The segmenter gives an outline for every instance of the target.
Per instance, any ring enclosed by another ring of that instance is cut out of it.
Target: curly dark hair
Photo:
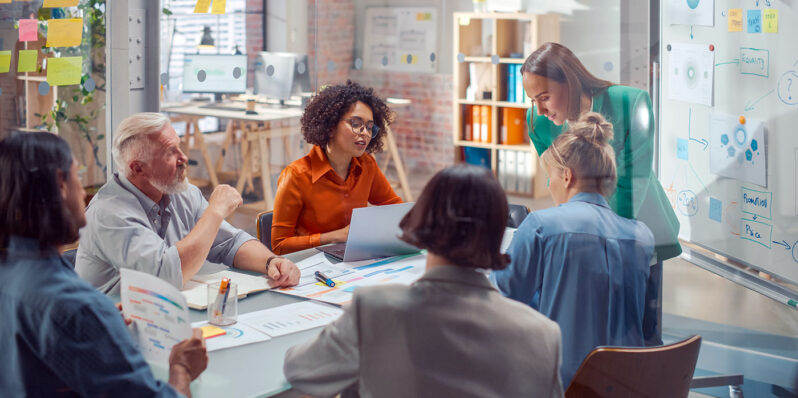
[[[377,136],[371,139],[366,149],[367,153],[381,152],[383,147],[382,138],[393,120],[393,113],[381,98],[375,94],[373,89],[362,86],[348,79],[346,84],[335,85],[324,88],[311,98],[301,119],[301,130],[306,142],[324,148],[329,142],[336,127],[344,116],[358,101],[367,105],[373,113],[375,126],[379,126],[379,132]]]

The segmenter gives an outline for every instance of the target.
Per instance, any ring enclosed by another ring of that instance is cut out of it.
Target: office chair
[[[530,212],[529,208],[524,205],[516,204],[509,204],[508,223],[508,227],[514,228],[518,228],[523,221]]]
[[[660,397],[664,398],[687,397],[691,386],[701,344],[701,336],[693,336],[682,341],[666,346],[633,348],[615,347],[598,347],[589,353],[578,369],[565,394],[565,398],[586,397]]]
[[[63,254],[63,257],[71,264],[74,269],[75,265],[77,248],[73,249],[65,250]]]
[[[273,211],[265,211],[257,214],[256,225],[257,233],[259,241],[263,243],[270,250],[272,250],[271,238],[273,214]]]

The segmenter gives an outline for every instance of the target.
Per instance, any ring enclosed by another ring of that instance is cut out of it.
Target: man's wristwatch
[[[282,259],[283,257],[275,255],[271,255],[266,261],[266,272],[268,275],[268,268],[273,260],[278,259],[278,258]]]

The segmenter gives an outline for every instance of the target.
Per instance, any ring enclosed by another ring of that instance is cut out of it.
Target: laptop
[[[336,260],[348,262],[407,254],[417,253],[421,250],[402,241],[398,237],[401,233],[399,223],[408,211],[413,207],[414,203],[403,203],[394,205],[376,206],[353,209],[347,242],[318,247],[316,248]]]

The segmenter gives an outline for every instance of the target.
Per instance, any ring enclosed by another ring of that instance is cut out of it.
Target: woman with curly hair
[[[311,99],[301,119],[301,129],[305,140],[314,146],[307,155],[289,164],[280,174],[275,201],[272,228],[272,250],[279,255],[330,243],[345,242],[347,238],[352,210],[359,207],[402,203],[370,154],[382,151],[382,139],[392,120],[392,113],[386,104],[370,89],[348,80],[345,84],[326,87]]]

